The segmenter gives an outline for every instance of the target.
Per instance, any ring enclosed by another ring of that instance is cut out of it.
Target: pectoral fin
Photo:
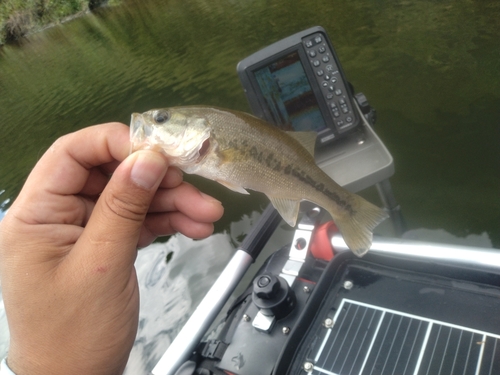
[[[229,182],[220,180],[216,180],[216,182],[217,182],[231,190],[232,190],[239,193],[248,195],[249,194],[247,190],[246,190],[241,186],[233,184]]]
[[[285,198],[269,197],[270,201],[283,218],[290,226],[294,227],[296,223],[299,211],[300,201],[287,199]]]

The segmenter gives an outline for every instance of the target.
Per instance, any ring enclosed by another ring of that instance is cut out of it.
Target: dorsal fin
[[[287,131],[286,133],[291,137],[298,141],[310,154],[314,157],[315,148],[317,133],[313,131],[307,131],[299,132]]]

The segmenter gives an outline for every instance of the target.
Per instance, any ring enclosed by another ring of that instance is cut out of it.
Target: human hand
[[[129,156],[129,128],[123,124],[111,123],[87,128],[58,139],[43,156],[33,170],[21,192],[0,223],[0,272],[2,289],[11,338],[8,359],[9,367],[18,375],[51,374],[119,374],[123,372],[136,335],[139,309],[139,295],[134,263],[138,247],[151,243],[157,236],[179,232],[194,238],[204,238],[213,232],[213,223],[223,215],[221,203],[201,193],[194,187],[182,181],[182,173],[175,168],[169,168],[165,157],[153,151],[138,151]]]

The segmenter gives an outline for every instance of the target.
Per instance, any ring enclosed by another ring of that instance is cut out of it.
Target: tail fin
[[[375,227],[389,216],[387,212],[358,196],[354,195],[354,201],[352,205],[355,211],[351,214],[347,213],[341,217],[332,215],[347,245],[355,255],[361,257],[367,253],[371,246],[373,237],[372,232]]]

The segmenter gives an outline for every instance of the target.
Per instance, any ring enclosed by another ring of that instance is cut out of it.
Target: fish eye
[[[154,121],[158,124],[162,124],[168,121],[170,117],[170,115],[168,111],[160,110],[161,111],[156,111],[156,112],[153,117]]]

